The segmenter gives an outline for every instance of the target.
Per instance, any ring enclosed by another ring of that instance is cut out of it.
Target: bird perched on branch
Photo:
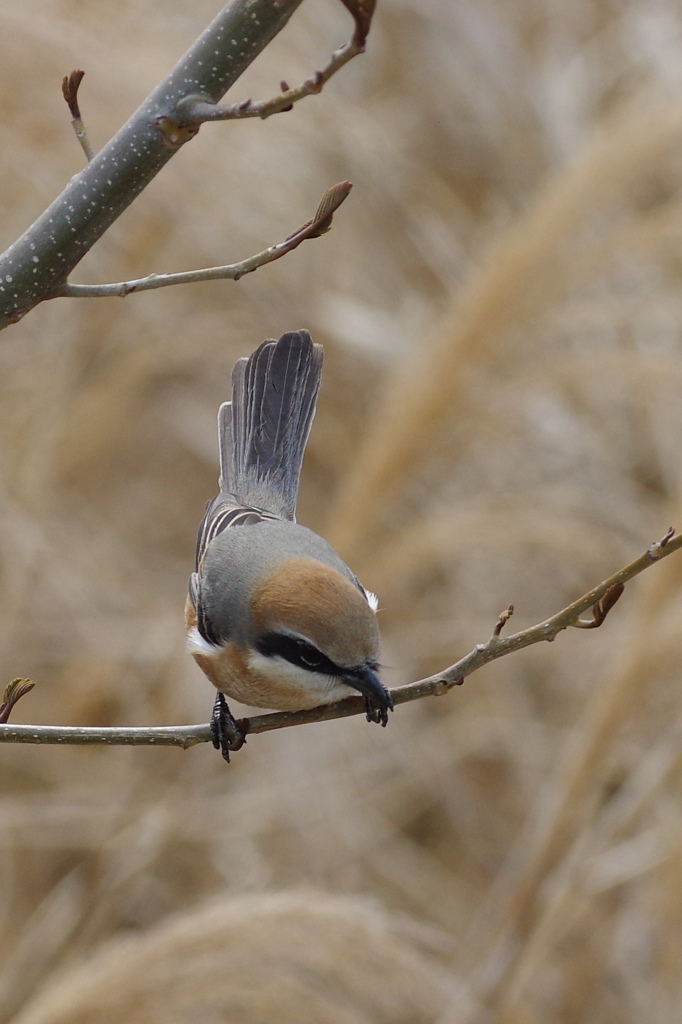
[[[294,521],[302,459],[315,411],[323,358],[322,347],[313,343],[308,331],[300,330],[261,344],[250,357],[238,360],[232,374],[232,399],[219,409],[220,494],[209,503],[198,533],[195,571],[191,574],[186,609],[187,647],[218,692],[211,721],[214,746],[229,760],[229,751],[241,747],[245,735],[229,711],[224,695],[255,707],[295,711],[330,703],[358,691],[365,699],[368,720],[386,725],[392,699],[378,678],[379,634],[376,619],[376,601],[325,540]]]

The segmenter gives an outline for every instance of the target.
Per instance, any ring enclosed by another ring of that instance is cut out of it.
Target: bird
[[[217,691],[210,724],[212,742],[226,760],[245,742],[245,728],[234,719],[227,703],[228,697],[250,706],[285,711],[299,711],[331,703],[357,692],[364,697],[367,720],[385,726],[394,702],[379,678],[379,635],[376,600],[325,539],[295,520],[302,461],[315,412],[324,352],[303,328],[263,342],[248,358],[240,358],[233,368],[231,401],[223,402],[218,412],[219,494],[208,503],[198,532],[194,570],[191,574],[185,612],[188,650]]]

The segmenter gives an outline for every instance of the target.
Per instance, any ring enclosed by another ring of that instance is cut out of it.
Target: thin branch
[[[177,106],[189,95],[199,94],[216,104],[278,33],[282,30],[303,0],[230,0],[168,75],[164,78],[115,136],[70,181],[62,193],[20,238],[0,256],[0,329],[18,321],[37,304],[59,293],[73,269],[104,233],[195,132],[172,130],[177,118]]]
[[[579,625],[580,616],[603,600],[608,593],[620,587],[656,562],[682,548],[682,535],[673,538],[674,531],[669,530],[663,539],[652,544],[643,555],[601,583],[577,600],[551,617],[536,625],[505,638],[495,633],[486,644],[479,644],[466,656],[442,672],[393,692],[397,704],[401,702],[395,695],[412,687],[425,687],[434,694],[443,693],[486,664],[513,652],[543,641],[552,642],[565,629]]]
[[[158,727],[121,728],[111,727],[77,727],[18,725],[0,725],[0,742],[16,743],[70,745],[123,745],[178,746],[186,749],[199,743],[211,741],[210,726],[206,725]]]
[[[364,44],[358,45],[353,39],[333,53],[327,65],[295,87],[289,87],[285,81],[281,83],[282,93],[269,99],[257,102],[247,99],[228,105],[217,105],[209,102],[203,97],[198,95],[190,96],[177,105],[178,120],[184,129],[191,129],[207,122],[244,119],[257,117],[263,120],[275,114],[290,111],[297,102],[308,96],[320,93],[327,81],[346,64],[355,57],[364,52]]]
[[[242,277],[282,257],[307,240],[319,237],[330,229],[334,213],[351,192],[352,184],[346,181],[332,186],[323,195],[313,219],[307,222],[281,242],[239,263],[191,271],[168,274],[153,274],[143,278],[123,282],[94,285],[65,283],[53,297],[77,297],[86,298],[112,296],[124,297],[130,294],[169,286],[210,280],[227,279],[237,281]]]
[[[85,74],[84,70],[73,70],[69,75],[64,77],[62,83],[62,93],[72,115],[71,123],[75,133],[88,162],[93,159],[94,153],[88,135],[87,130],[83,122],[78,101],[78,93],[80,85]]]
[[[325,82],[351,59],[364,51],[376,0],[342,0],[354,18],[355,28],[351,41],[334,53],[325,67],[292,90],[282,81],[283,94],[257,105],[247,101],[227,107],[218,107],[218,101],[260,52],[285,25],[302,0],[231,0],[187,53],[110,142],[96,154],[92,153],[81,117],[77,94],[84,72],[76,70],[63,80],[63,92],[72,114],[74,129],[90,161],[28,231],[0,256],[0,329],[18,321],[37,304],[49,298],[124,295],[179,283],[226,278],[234,280],[285,254],[306,238],[316,236],[310,232],[292,243],[290,238],[242,264],[212,268],[183,275],[151,275],[145,279],[100,286],[70,285],[67,277],[93,245],[178,150],[196,135],[203,121],[267,115],[290,109],[302,97],[320,92]]]
[[[352,59],[364,52],[375,6],[375,0],[341,0],[355,19],[355,30],[351,40],[334,52],[326,65],[296,87],[290,88],[286,82],[281,81],[281,93],[271,99],[257,102],[247,99],[228,105],[219,105],[202,95],[190,95],[177,104],[178,129],[195,132],[202,123],[213,121],[234,120],[257,117],[263,120],[277,113],[289,112],[302,98],[320,93],[327,81]]]
[[[478,644],[470,653],[440,673],[392,690],[391,695],[395,706],[429,696],[442,696],[486,664],[515,651],[543,641],[554,641],[561,631],[579,624],[580,616],[599,603],[612,605],[616,602],[606,595],[622,588],[629,580],[682,547],[682,536],[675,536],[672,527],[662,539],[651,545],[645,553],[553,616],[536,625],[505,638],[500,635],[503,626],[510,616],[510,609],[502,613],[487,643]],[[24,725],[18,726],[0,725],[0,742],[16,743],[148,745],[189,747],[212,740],[210,725],[122,728],[96,728]],[[364,714],[366,710],[364,699],[350,696],[342,701],[305,711],[272,713],[240,720],[238,725],[249,735],[288,727]]]

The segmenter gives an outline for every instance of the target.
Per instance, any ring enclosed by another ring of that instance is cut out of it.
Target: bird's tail
[[[220,474],[220,492],[236,495],[246,504],[265,509],[287,519],[294,519],[302,461],[314,414],[320,382],[323,354],[321,345],[314,344],[307,330],[285,333],[278,341],[264,341],[249,358],[242,358],[235,365],[232,377],[232,401],[222,404],[219,413]]]

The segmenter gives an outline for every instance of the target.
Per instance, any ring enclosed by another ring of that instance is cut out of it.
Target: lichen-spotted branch
[[[216,104],[258,55],[284,27],[303,0],[230,0],[190,49],[113,138],[70,181],[62,193],[19,239],[0,256],[0,329],[16,322],[43,300],[77,293],[69,290],[68,277],[86,253],[182,146],[195,136],[201,124],[187,121],[186,110],[188,98],[200,96],[205,103]],[[373,0],[343,0],[355,19],[354,37],[343,52],[352,56],[362,52],[373,9]],[[82,124],[77,98],[77,84],[73,76],[66,76],[65,93],[78,133]],[[344,64],[347,59],[332,58],[332,73]],[[323,73],[328,77],[329,65]]]

